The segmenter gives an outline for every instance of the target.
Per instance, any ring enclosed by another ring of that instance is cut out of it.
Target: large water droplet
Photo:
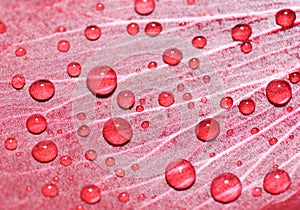
[[[219,135],[220,131],[220,123],[215,120],[211,118],[208,118],[203,120],[196,125],[195,130],[196,135],[200,140],[205,142],[214,140]]]
[[[31,84],[29,88],[29,92],[32,98],[38,101],[42,102],[46,101],[50,99],[54,96],[55,92],[55,88],[52,82],[48,80],[37,80]]]
[[[152,13],[154,11],[155,7],[155,0],[135,0],[134,7],[135,10],[138,14],[143,15],[148,15]]]
[[[163,60],[165,63],[171,65],[169,66],[174,66],[178,65],[181,61],[183,57],[183,55],[181,51],[182,50],[180,50],[176,48],[170,48],[166,50],[163,53]]]
[[[17,148],[18,144],[17,140],[15,139],[17,138],[8,138],[6,139],[4,144],[6,149],[11,150],[15,150]]]
[[[265,176],[263,184],[265,190],[269,193],[275,195],[279,194],[286,191],[289,187],[291,184],[291,180],[288,173],[286,171],[282,170],[278,170],[270,172]]]
[[[151,22],[147,24],[144,31],[145,31],[145,33],[149,36],[153,37],[159,35],[162,30],[162,25],[160,23],[156,22]]]
[[[124,109],[129,109],[133,107],[135,102],[135,96],[133,92],[129,90],[125,90],[120,92],[119,93],[117,97],[117,102],[120,107]]]
[[[68,64],[67,69],[67,73],[70,75],[68,76],[74,77],[78,77],[80,75],[81,71],[81,65],[77,62],[72,62]]]
[[[294,11],[290,9],[283,9],[277,12],[275,18],[277,26],[278,25],[285,29],[293,26],[296,19],[296,15]]]
[[[243,42],[248,40],[252,33],[252,31],[251,27],[247,24],[240,24],[236,25],[236,26],[232,28],[231,33],[232,39],[235,41],[243,41]]]
[[[175,101],[173,94],[170,92],[164,92],[160,93],[158,98],[158,102],[161,106],[168,107],[172,105]]]
[[[57,49],[61,52],[65,52],[69,51],[70,47],[70,45],[69,41],[65,40],[60,40],[57,45]]]
[[[84,33],[86,38],[91,41],[94,41],[99,39],[101,35],[101,30],[98,26],[94,25],[90,25],[92,26],[88,26],[85,30]]]
[[[30,133],[31,132],[33,134],[39,134],[43,132],[44,132],[47,127],[47,122],[44,116],[40,114],[33,114],[27,119],[26,123],[26,127]]]
[[[23,88],[25,85],[25,79],[23,75],[18,75],[20,74],[13,76],[12,81],[12,87],[18,90]]]
[[[47,140],[43,140],[35,145],[32,150],[32,155],[34,159],[40,162],[45,163],[53,161],[57,156],[58,154],[58,149],[56,145],[53,141]]]
[[[88,185],[84,187],[83,187],[80,194],[82,200],[87,203],[90,204],[94,204],[100,201],[101,197],[101,193],[100,188],[94,185]]]
[[[266,90],[266,95],[268,99],[273,105],[278,106],[283,106],[287,104],[290,100],[292,96],[292,90],[290,85],[287,81],[283,80],[273,80],[267,85]]]
[[[251,99],[244,99],[246,100],[242,100],[239,105],[239,111],[244,115],[248,115],[252,114],[255,110],[256,104],[255,106],[255,102]]]

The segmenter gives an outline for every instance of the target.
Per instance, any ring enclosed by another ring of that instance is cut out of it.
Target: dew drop
[[[249,42],[243,42],[240,46],[241,51],[245,54],[247,54],[251,52],[252,50],[252,44]]]
[[[282,170],[277,170],[275,171],[269,172],[265,177],[263,182],[264,190],[271,194],[276,195],[286,191],[289,187],[291,184],[291,180],[288,173],[286,171]]]
[[[144,128],[144,129],[149,127],[149,122],[148,121],[144,121],[143,123],[142,121],[141,127]]]
[[[241,195],[242,189],[242,185],[238,177],[235,175],[231,173],[225,173],[220,175],[213,180],[211,184],[211,194],[214,199],[218,202],[223,203],[229,203],[235,200]]]
[[[192,95],[189,93],[184,93],[183,98],[183,100],[187,101],[192,99]]]
[[[112,157],[108,157],[107,159],[106,157],[105,164],[108,166],[114,166],[115,164],[115,159]]]
[[[47,184],[43,186],[42,189],[42,194],[46,197],[56,197],[54,196],[58,195],[58,189],[56,185],[54,184]]]
[[[89,126],[85,125],[83,125],[79,127],[77,131],[77,134],[82,137],[86,137],[90,134],[91,130]]]
[[[121,146],[126,144],[129,142],[133,135],[133,131],[131,126],[128,121],[127,121],[124,119],[117,117],[119,118],[112,118],[107,121],[106,122],[104,125],[102,134],[103,134],[104,139],[110,144],[114,146]]]
[[[26,49],[22,47],[21,47],[17,49],[16,48],[15,55],[19,57],[26,55]]]
[[[148,15],[152,13],[154,11],[155,7],[155,0],[135,0],[134,6],[134,10],[137,11],[135,12],[141,15]]]
[[[64,166],[68,166],[72,164],[72,159],[69,155],[65,155],[61,157],[60,160],[60,164]]]
[[[220,123],[215,120],[211,118],[207,118],[198,123],[195,127],[195,132],[198,139],[205,142],[214,140],[219,135],[220,131]]]
[[[105,8],[104,4],[100,3],[97,3],[96,6],[96,10],[99,11],[103,11]]]
[[[165,50],[163,54],[163,61],[167,64],[171,66],[175,66],[179,64],[181,61],[183,57],[181,50],[180,50],[176,48],[170,48],[166,50]]]
[[[6,139],[4,144],[6,149],[9,150],[15,150],[17,148],[18,144],[17,140],[15,139],[17,138],[8,138]]]
[[[86,27],[86,28],[84,32],[85,37],[89,40],[92,41],[98,40],[100,38],[101,34],[101,30],[98,26],[94,25],[93,25]]]
[[[68,76],[74,77],[78,77],[80,75],[81,71],[81,65],[77,62],[72,62],[68,64],[67,69],[67,73],[70,75]]]
[[[178,84],[177,89],[179,91],[183,91],[184,89],[184,84]]]
[[[156,69],[157,67],[157,63],[153,61],[149,63],[148,66],[149,69]]]
[[[145,200],[146,197],[145,194],[139,194],[138,196],[138,200],[141,201]]]
[[[224,109],[230,109],[232,107],[233,103],[233,99],[229,96],[221,98],[220,103],[220,107]]]
[[[297,84],[300,80],[300,72],[293,72],[289,74],[289,81],[293,84]]]
[[[271,146],[275,145],[278,141],[278,139],[276,138],[270,138],[269,141],[269,145]]]
[[[200,60],[197,58],[192,58],[190,59],[188,64],[191,69],[197,69],[198,68],[200,64]]]
[[[135,171],[139,170],[139,165],[137,164],[133,164],[132,166],[131,164],[131,168],[134,172]]]
[[[125,171],[123,169],[117,168],[118,169],[114,169],[116,170],[114,171],[116,176],[119,177],[124,177],[125,175]]]
[[[26,187],[26,192],[32,192],[32,188],[29,186]]]
[[[147,24],[145,28],[145,30],[144,30],[147,35],[152,37],[156,36],[160,34],[162,30],[162,25],[160,23],[156,22],[151,22]]]
[[[65,52],[69,51],[70,47],[70,45],[69,41],[65,40],[60,40],[57,45],[57,49],[61,52]]]
[[[244,99],[246,100],[242,100],[239,105],[239,111],[244,115],[248,115],[252,114],[255,110],[256,104],[255,106],[255,102],[251,99]]]
[[[187,160],[183,159],[178,159],[180,160],[175,160],[169,163],[165,171],[165,178],[167,182],[170,186],[176,190],[183,190],[187,189],[193,185],[196,179],[196,174],[194,166]]]
[[[278,11],[275,16],[276,24],[280,26],[285,29],[293,26],[296,19],[296,15],[294,11],[290,9],[283,9],[279,11]]]
[[[47,122],[44,116],[40,114],[33,114],[27,119],[26,123],[26,127],[29,132],[33,134],[40,134],[46,130],[47,126]]]
[[[239,24],[235,26],[234,26],[231,31],[231,35],[233,40],[236,41],[241,41],[243,42],[248,40],[252,33],[252,29],[251,29],[250,25],[246,24]]]
[[[88,185],[84,187],[83,187],[80,194],[81,199],[85,202],[89,204],[94,204],[100,201],[101,197],[101,193],[100,188],[94,185]]]
[[[140,104],[141,105],[145,105],[146,101],[145,99],[141,99],[139,100]]]
[[[189,109],[193,109],[195,105],[194,102],[190,102],[189,101],[188,106]]]
[[[56,145],[53,141],[47,140],[43,140],[35,145],[32,150],[32,155],[34,159],[42,163],[45,163],[53,161],[57,156],[58,154],[58,149]]]
[[[85,152],[85,158],[90,161],[94,161],[97,157],[97,152],[94,150],[89,150]]]
[[[123,192],[118,195],[118,200],[121,202],[126,202],[130,200],[130,196],[128,192]]]
[[[129,90],[124,90],[120,92],[119,93],[117,96],[117,102],[120,107],[124,109],[129,109],[133,107],[135,102],[135,96],[133,92]]]
[[[86,119],[86,114],[82,112],[81,112],[77,114],[77,118],[78,120],[82,120],[82,121]]]
[[[59,181],[59,177],[57,176],[56,175],[53,179],[54,182],[58,183]]]
[[[25,79],[23,75],[16,74],[18,75],[13,76],[12,81],[12,87],[16,89],[17,90],[22,89],[25,85]]]
[[[229,129],[229,131],[228,129],[226,133],[228,136],[232,136],[234,134],[234,130],[232,129]]]
[[[266,90],[266,95],[269,102],[276,106],[280,107],[286,105],[290,100],[292,96],[292,90],[290,85],[287,81],[283,80],[273,80],[267,85]]]
[[[203,82],[205,83],[209,83],[211,79],[209,75],[205,75],[204,77],[203,75]]]
[[[52,82],[48,80],[37,80],[30,85],[29,90],[31,97],[37,101],[42,102],[46,101],[50,99],[54,96],[55,92],[55,88]]]
[[[242,166],[242,161],[237,161],[236,165],[239,167]]]
[[[139,33],[139,25],[136,23],[129,23],[127,26],[127,31],[129,35],[135,35]]]
[[[66,30],[67,29],[63,26],[59,26],[56,30],[56,32],[65,32]]]
[[[158,98],[158,102],[161,106],[168,107],[172,105],[175,101],[173,94],[169,92],[164,92],[160,93]]]
[[[262,188],[260,187],[254,187],[252,191],[252,195],[256,197],[259,196],[263,195],[262,194]]]
[[[251,129],[251,134],[253,134],[253,135],[258,133],[259,131],[260,130],[256,127],[255,127]]]
[[[88,73],[86,81],[86,84],[89,90],[98,97],[105,97],[113,93],[117,86],[117,77],[116,73],[111,67],[105,66],[96,66]]]
[[[1,20],[0,23],[0,34],[4,33],[5,31],[6,33],[6,26]]]
[[[205,47],[207,43],[207,41],[205,37],[203,36],[197,36],[195,37],[194,37],[192,41],[192,45],[196,48],[201,49]]]
[[[144,111],[144,107],[140,105],[139,104],[136,108],[136,112],[140,112]]]

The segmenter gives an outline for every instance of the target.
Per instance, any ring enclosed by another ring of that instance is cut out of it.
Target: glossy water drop
[[[145,200],[146,197],[145,194],[139,194],[138,196],[138,200],[142,201]]]
[[[160,93],[158,98],[158,102],[161,106],[168,107],[172,105],[175,101],[173,94],[169,92],[164,92]]]
[[[183,91],[184,89],[184,84],[178,84],[177,87],[178,92],[179,91]]]
[[[139,100],[140,104],[141,105],[145,105],[146,101],[145,99],[141,99]]]
[[[253,128],[252,128],[250,132],[252,133],[250,134],[254,134],[253,135],[258,133],[259,131],[260,130],[256,127],[255,127]]]
[[[237,161],[236,165],[239,167],[242,166],[242,161]]]
[[[48,140],[44,140],[42,141],[41,141],[34,146],[32,150],[32,155],[34,159],[42,163],[45,163],[53,161],[57,156],[58,154],[58,149],[56,145],[53,141]]]
[[[294,11],[290,9],[283,9],[279,11],[278,11],[275,16],[276,24],[280,26],[285,29],[293,26],[296,19],[296,15]]]
[[[291,180],[288,173],[286,171],[282,170],[278,170],[270,172],[265,176],[263,183],[264,189],[269,193],[275,195],[285,192],[290,186],[291,184]]]
[[[6,26],[1,20],[0,23],[0,34],[4,33],[5,31],[6,33]]]
[[[139,33],[139,25],[136,23],[131,23],[127,25],[127,31],[129,35],[135,35]]]
[[[243,42],[248,40],[252,33],[252,29],[251,29],[250,25],[246,24],[240,24],[236,25],[236,26],[232,28],[231,33],[232,39],[235,41],[241,41]]]
[[[112,118],[107,121],[104,125],[102,134],[103,134],[104,139],[110,144],[114,146],[120,146],[124,145],[129,142],[133,135],[133,131],[131,126],[128,121],[127,121],[124,119],[117,117],[119,118]]]
[[[300,80],[300,72],[293,72],[289,74],[289,81],[293,84],[297,84]]]
[[[90,161],[94,161],[97,157],[97,152],[94,150],[89,150],[85,152],[85,158]]]
[[[68,64],[67,69],[67,73],[70,75],[68,76],[74,77],[78,77],[80,75],[81,71],[81,65],[77,62],[72,62]]]
[[[137,164],[132,164],[131,167],[132,170],[135,171],[139,170],[139,165]]]
[[[188,106],[189,109],[193,109],[195,105],[194,102],[190,102],[189,101]]]
[[[113,93],[117,86],[117,77],[116,73],[111,67],[105,66],[96,66],[88,73],[86,81],[86,84],[89,90],[98,97],[105,97]]]
[[[154,11],[155,7],[155,0],[135,0],[134,5],[134,9],[138,14],[143,15],[148,15],[152,13]]]
[[[88,185],[84,187],[83,187],[80,194],[81,199],[85,202],[89,204],[94,204],[100,201],[101,197],[101,193],[100,188],[94,185]]]
[[[149,63],[148,66],[149,69],[156,69],[157,67],[157,63],[153,61]]]
[[[29,132],[33,134],[40,134],[46,130],[47,126],[47,122],[44,116],[40,114],[33,114],[27,119],[26,123],[26,127]]]
[[[125,175],[125,171],[123,169],[117,168],[118,169],[114,169],[116,170],[114,171],[116,176],[119,177],[124,177]]]
[[[30,85],[29,90],[31,97],[37,101],[42,102],[49,100],[53,97],[55,93],[55,89],[54,85],[51,81],[47,80],[37,80]]]
[[[60,160],[60,164],[66,166],[68,166],[72,164],[72,159],[69,155],[65,155],[61,157]]]
[[[90,134],[91,130],[89,126],[85,125],[80,126],[77,130],[77,134],[82,137],[86,137]]]
[[[234,134],[234,130],[232,129],[228,129],[226,133],[228,136],[232,136]]]
[[[25,55],[26,53],[26,49],[22,47],[21,47],[17,49],[16,48],[15,55],[19,57],[20,57]]]
[[[276,138],[270,138],[269,141],[269,145],[271,146],[275,145],[278,141],[278,139]]]
[[[65,52],[69,51],[70,47],[70,45],[69,41],[65,40],[60,40],[57,45],[57,49],[61,52]]]
[[[63,26],[59,26],[56,30],[56,32],[65,32],[66,30],[67,29]]]
[[[105,164],[108,166],[114,166],[115,164],[115,159],[112,157],[108,157],[107,159],[106,157]]]
[[[205,75],[204,77],[203,75],[203,82],[206,83],[210,83],[211,78],[210,77],[209,75]]]
[[[254,187],[252,191],[252,195],[256,197],[259,196],[263,195],[262,194],[262,188],[260,187]]]
[[[198,139],[205,142],[214,140],[219,135],[220,131],[220,123],[215,120],[211,118],[207,118],[198,123],[195,127],[195,132]]]
[[[233,99],[229,96],[221,98],[220,103],[220,107],[224,109],[230,109],[232,107],[233,103]]]
[[[145,30],[144,30],[147,35],[152,37],[156,36],[160,34],[162,30],[162,25],[160,23],[156,22],[151,22],[147,24],[145,28]]]
[[[248,115],[252,114],[255,110],[256,104],[255,106],[255,102],[251,99],[244,99],[246,100],[242,100],[239,105],[239,111],[244,115]]]
[[[283,80],[274,80],[270,82],[269,83],[266,88],[266,95],[269,102],[276,106],[280,107],[285,105],[289,102],[292,97],[292,90],[290,85],[287,81]]]
[[[82,120],[82,121],[86,119],[86,114],[82,112],[81,112],[77,114],[77,118],[78,120]]]
[[[183,100],[187,101],[192,99],[192,95],[189,93],[184,93],[183,98]]]
[[[26,192],[32,192],[32,188],[29,186],[26,187]]]
[[[181,51],[182,50],[180,50],[176,48],[170,48],[166,50],[163,53],[163,61],[167,64],[171,66],[175,66],[179,64],[181,61],[183,57],[183,55]]]
[[[190,59],[188,64],[191,69],[197,69],[198,68],[200,64],[200,60],[197,58],[192,58]]]
[[[93,25],[86,27],[86,28],[84,32],[85,37],[89,40],[92,41],[98,40],[100,38],[101,34],[101,30],[98,26],[94,25]]]
[[[139,104],[136,108],[136,112],[140,112],[144,111],[144,107],[140,105]]]
[[[133,107],[135,102],[135,96],[133,92],[129,90],[124,90],[120,92],[119,93],[117,96],[117,102],[120,107],[124,109],[129,109]]]
[[[205,47],[207,43],[207,41],[205,37],[203,36],[197,36],[195,37],[194,37],[192,41],[192,45],[196,48],[201,49]]]
[[[123,192],[118,195],[118,200],[121,202],[128,202],[130,200],[130,196],[128,192]]]
[[[192,5],[195,3],[195,0],[187,0],[187,4]]]
[[[96,10],[99,11],[103,11],[105,8],[104,4],[100,3],[97,3],[96,6]]]
[[[148,121],[144,121],[143,123],[142,121],[141,127],[144,128],[148,128],[149,126],[149,122]]]
[[[15,150],[17,148],[18,144],[18,143],[16,139],[17,138],[7,138],[4,143],[5,148],[8,150]]]
[[[16,89],[17,90],[18,90],[22,89],[25,85],[25,79],[23,75],[22,75],[16,74],[18,75],[13,76],[12,80],[11,84],[12,82],[12,87]]]
[[[252,50],[252,44],[249,42],[243,42],[240,46],[241,51],[245,54],[247,54],[251,52]]]
[[[183,190],[187,189],[193,185],[196,179],[196,174],[194,166],[187,160],[183,159],[178,159],[180,160],[175,160],[169,163],[165,171],[165,178],[167,182],[170,186],[176,190]]]
[[[209,155],[210,158],[212,158],[216,156],[215,152],[211,152]]]
[[[54,184],[47,184],[43,186],[42,189],[42,194],[46,197],[56,197],[54,196],[58,195],[58,189],[56,185]]]
[[[241,195],[242,189],[242,185],[238,177],[235,175],[231,173],[225,173],[220,175],[213,180],[211,184],[211,194],[214,199],[218,202],[225,203],[229,203],[235,200]]]

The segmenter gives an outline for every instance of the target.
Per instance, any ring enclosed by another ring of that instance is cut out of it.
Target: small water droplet
[[[201,49],[205,47],[207,43],[207,41],[205,37],[203,36],[197,36],[195,37],[194,37],[192,41],[192,45],[196,48]]]
[[[29,117],[28,118],[26,122],[26,127],[29,132],[33,134],[40,134],[46,130],[47,126],[47,122],[44,116],[40,114],[34,114]]]
[[[136,108],[136,112],[140,112],[144,111],[144,107],[140,105],[139,104]]]
[[[243,42],[248,40],[252,33],[252,29],[251,29],[250,25],[246,24],[239,24],[235,26],[234,26],[231,31],[231,35],[233,40],[236,41],[241,41]]]
[[[56,185],[54,184],[47,184],[43,186],[42,189],[42,194],[46,197],[56,197],[54,196],[58,195],[58,189]]]
[[[97,157],[97,152],[94,150],[89,150],[85,152],[85,158],[90,161],[94,161]]]
[[[86,119],[86,114],[82,112],[81,112],[77,114],[77,119],[82,121]]]
[[[139,165],[137,164],[133,164],[132,166],[131,164],[131,168],[134,172],[135,171],[139,170]]]
[[[149,63],[148,66],[149,69],[156,69],[157,67],[157,63],[153,61]]]
[[[195,3],[195,0],[187,0],[187,4],[192,5]]]
[[[105,8],[104,4],[100,3],[97,3],[96,6],[96,10],[99,11],[103,11]]]
[[[58,149],[56,145],[53,141],[48,140],[44,140],[42,141],[41,141],[34,146],[32,150],[32,155],[34,159],[42,163],[45,163],[53,161],[57,156],[58,154]]]
[[[147,35],[152,37],[156,36],[160,34],[162,30],[162,25],[160,23],[156,22],[151,22],[147,24],[145,28],[145,30],[144,30]]]
[[[144,128],[144,129],[149,127],[149,122],[148,121],[144,121],[143,123],[142,121],[141,127]]]
[[[278,141],[278,139],[274,137],[275,138],[270,138],[269,141],[269,145],[271,146],[275,145]]]
[[[127,25],[127,31],[129,35],[135,35],[139,33],[139,25],[136,23],[131,23]]]
[[[17,142],[16,138],[8,138],[6,139],[4,144],[6,149],[9,150],[14,150],[16,149],[18,145],[18,140]]]
[[[161,106],[168,107],[172,105],[175,101],[173,94],[169,92],[164,92],[160,93],[158,98],[158,102]]]
[[[212,151],[209,155],[211,159],[212,158],[216,156],[217,155],[213,152]]]
[[[25,85],[25,79],[23,75],[22,75],[16,74],[18,75],[13,76],[12,81],[12,87],[18,90],[23,88]]]
[[[191,93],[184,93],[183,98],[183,100],[187,101],[192,99],[192,97]]]
[[[17,49],[16,48],[15,55],[19,57],[20,57],[25,55],[26,53],[26,49],[22,47],[21,47]]]
[[[100,201],[101,197],[101,193],[100,188],[94,185],[88,185],[84,187],[83,187],[80,194],[82,200],[87,203],[90,204],[94,204]]]
[[[91,130],[89,126],[85,125],[83,125],[79,127],[77,131],[77,134],[82,137],[86,137],[90,134]]]
[[[290,9],[283,9],[279,11],[278,11],[275,16],[276,24],[280,26],[285,29],[293,26],[296,19],[296,15],[294,11]]]
[[[92,41],[98,40],[100,38],[101,34],[101,30],[98,26],[94,25],[93,25],[86,27],[86,28],[84,32],[85,37],[89,40]]]
[[[177,89],[179,91],[183,91],[184,89],[184,85],[182,84],[178,84]]]
[[[251,52],[252,50],[252,44],[249,42],[243,42],[240,46],[241,51],[245,54],[247,54]]]
[[[123,192],[118,195],[118,200],[121,202],[128,202],[130,200],[130,196],[128,192]]]
[[[252,114],[255,110],[256,104],[255,106],[255,102],[251,99],[244,99],[246,100],[242,100],[239,105],[239,111],[244,115],[248,115]]]
[[[145,194],[139,194],[138,196],[138,200],[142,201],[145,200],[146,197]]]
[[[166,50],[163,53],[163,61],[167,64],[171,66],[175,66],[179,64],[181,61],[183,57],[183,55],[181,51],[182,50],[180,50],[176,48],[170,48]]]
[[[141,99],[139,100],[140,104],[141,105],[145,105],[146,101],[145,99]]]
[[[74,77],[78,77],[80,75],[81,71],[81,65],[77,62],[72,62],[68,64],[67,69],[67,73],[70,75],[68,76]]]
[[[293,84],[297,84],[300,80],[300,72],[293,72],[289,74],[289,81]]]
[[[198,139],[205,142],[208,141],[212,141],[212,140],[216,139],[220,132],[220,123],[215,120],[211,118],[207,118],[198,123],[195,127],[195,132]]]
[[[255,127],[253,128],[252,128],[250,132],[252,133],[250,134],[254,134],[253,135],[258,133],[259,131],[260,130],[256,127]]]
[[[0,34],[4,34],[2,33],[6,32],[6,26],[1,20],[0,23]]]
[[[203,82],[205,83],[209,83],[211,79],[209,75],[205,75],[204,77],[203,75]]]
[[[65,40],[60,40],[57,45],[57,49],[61,52],[65,52],[69,51],[70,47],[70,45],[69,41]]]
[[[129,109],[133,107],[135,102],[135,96],[133,92],[129,90],[124,90],[120,92],[119,93],[117,96],[117,102],[120,107],[124,109]]]
[[[124,177],[125,175],[125,171],[123,169],[117,168],[118,169],[114,169],[116,170],[114,171],[116,176],[119,177]]]
[[[112,157],[108,157],[107,159],[106,157],[105,164],[108,166],[114,166],[115,164],[115,159]]]
[[[220,103],[220,107],[224,109],[230,109],[232,107],[233,103],[233,99],[229,96],[221,98]]]
[[[26,187],[26,192],[32,192],[32,188],[29,186]]]
[[[48,80],[37,80],[31,84],[29,88],[29,92],[32,98],[40,102],[44,102],[51,99],[54,96],[55,92],[55,88],[52,82]]]
[[[64,32],[66,31],[66,28],[63,26],[59,26],[56,30],[56,32],[61,32],[59,33]]]
[[[283,80],[274,80],[270,82],[269,83],[266,88],[266,95],[269,102],[276,106],[280,107],[285,105],[289,102],[292,97],[292,90],[290,85],[287,81]]]
[[[234,130],[232,129],[228,129],[226,133],[228,136],[232,136],[234,134]]]
[[[193,109],[195,105],[194,102],[190,102],[189,101],[188,106],[189,109]]]
[[[188,61],[190,62],[188,63],[190,68],[193,69],[193,70],[198,68],[200,64],[200,60],[197,58],[192,58]]]
[[[137,11],[135,12],[141,15],[148,15],[152,13],[154,11],[155,7],[155,1],[153,0],[135,0],[134,6],[134,10]]]
[[[239,167],[242,166],[242,161],[237,161],[236,165]]]
[[[69,155],[65,155],[61,157],[60,160],[60,164],[66,166],[68,166],[72,164],[72,159]]]
[[[263,195],[262,194],[262,188],[260,187],[254,187],[252,191],[252,195],[256,197],[259,196]]]
[[[265,176],[263,184],[265,190],[269,193],[275,195],[285,192],[289,187],[291,184],[291,180],[288,173],[286,171],[282,170],[278,170],[270,172]]]

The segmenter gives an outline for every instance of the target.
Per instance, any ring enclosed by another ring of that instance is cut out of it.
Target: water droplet
[[[275,170],[278,170],[278,164],[275,164],[271,167]]]
[[[252,44],[249,42],[243,42],[240,46],[241,51],[245,54],[247,54],[251,52],[252,50]]]
[[[61,157],[60,160],[60,164],[66,166],[68,166],[72,164],[72,159],[69,155],[65,155]]]
[[[192,5],[195,3],[195,0],[187,0],[187,4]]]
[[[157,63],[153,61],[149,63],[148,66],[149,69],[156,69],[157,67]]]
[[[156,22],[151,22],[147,24],[145,28],[145,30],[144,30],[147,35],[152,37],[156,36],[160,34],[162,30],[162,25],[160,23]]]
[[[143,15],[148,15],[152,13],[154,11],[155,7],[155,1],[153,0],[135,0],[134,7],[135,10],[138,14]]]
[[[139,194],[138,196],[138,200],[142,201],[145,200],[146,197],[145,194]]]
[[[196,174],[194,166],[188,161],[184,159],[178,159],[180,160],[175,160],[169,163],[166,169],[165,174],[165,178],[167,182],[170,186],[176,190],[183,190],[187,189],[193,185],[196,179]]]
[[[130,200],[130,196],[128,192],[123,192],[118,195],[118,200],[121,202],[126,202]]]
[[[56,30],[56,32],[65,32],[66,30],[67,29],[63,26],[59,26]]]
[[[234,134],[234,130],[232,129],[229,129],[229,131],[228,129],[226,133],[228,136],[232,136]]]
[[[205,83],[209,83],[211,79],[209,75],[205,75],[204,77],[203,75],[203,82]]]
[[[201,98],[201,102],[203,103],[207,103],[208,100],[205,96]]]
[[[131,168],[134,172],[135,171],[139,170],[139,165],[137,164],[133,164],[132,166],[131,164]]]
[[[221,98],[220,103],[220,107],[224,109],[230,109],[233,104],[233,99],[229,96]]]
[[[117,102],[120,107],[124,109],[129,109],[133,107],[135,102],[135,96],[133,92],[129,90],[125,90],[120,92],[119,93],[117,97]]]
[[[127,25],[127,31],[129,35],[135,35],[139,33],[139,25],[136,23],[131,23]]]
[[[188,63],[190,68],[193,69],[197,69],[198,68],[200,64],[200,60],[197,58],[192,58],[188,61],[190,62]]]
[[[259,131],[260,130],[256,127],[255,127],[251,129],[251,134],[253,134],[253,135],[258,133]]]
[[[53,141],[47,140],[43,140],[35,145],[32,150],[32,155],[34,159],[40,162],[45,163],[53,161],[57,156],[58,154],[58,149],[56,145]]]
[[[104,4],[100,3],[97,3],[96,6],[96,10],[99,11],[103,11],[105,8]]]
[[[187,25],[187,22],[184,21],[179,23],[179,27],[183,27]]]
[[[40,114],[33,114],[27,119],[26,123],[26,127],[29,132],[33,134],[40,134],[46,130],[47,126],[47,122],[44,116]]]
[[[32,192],[32,188],[29,186],[26,187],[26,192]]]
[[[148,128],[149,126],[149,122],[148,121],[144,121],[143,123],[142,121],[141,127],[144,128]]]
[[[77,134],[82,137],[86,137],[90,134],[91,130],[89,126],[85,125],[83,125],[79,127],[77,131]]]
[[[217,155],[213,152],[209,154],[210,158],[212,158],[216,156]]]
[[[16,48],[15,55],[19,57],[20,57],[25,55],[26,53],[26,49],[22,47],[21,47],[17,49]]]
[[[250,25],[246,24],[240,24],[236,25],[236,26],[232,28],[231,33],[232,39],[235,41],[241,41],[243,42],[248,40],[252,33],[252,29],[251,29]]]
[[[195,105],[194,102],[190,102],[189,101],[188,106],[189,109],[193,109]]]
[[[275,145],[278,141],[278,139],[276,138],[270,138],[269,141],[269,145],[271,146]]]
[[[139,104],[136,108],[136,112],[140,112],[144,111],[144,107],[140,105]]]
[[[29,92],[32,98],[38,101],[43,102],[49,100],[54,96],[55,92],[55,88],[52,82],[48,80],[37,80],[31,84],[29,88]]]
[[[239,105],[239,111],[244,115],[248,115],[252,114],[255,110],[256,104],[255,106],[255,102],[251,99],[244,99],[246,100],[242,100]]]
[[[81,71],[81,65],[77,62],[72,62],[68,64],[67,69],[67,73],[70,75],[68,76],[74,77],[78,77],[80,75]]]
[[[54,196],[58,195],[58,189],[56,185],[54,184],[47,184],[43,186],[42,189],[42,194],[46,197],[56,197]]]
[[[97,157],[97,152],[94,150],[89,150],[85,152],[85,158],[90,161],[94,161]]]
[[[158,98],[158,102],[161,106],[168,107],[172,105],[175,101],[173,94],[169,92],[164,92],[160,93]]]
[[[265,176],[263,183],[264,189],[269,193],[275,195],[285,192],[288,189],[291,184],[291,180],[288,173],[286,171],[282,170],[278,170],[270,172]]]
[[[5,31],[6,33],[6,26],[1,20],[0,23],[0,34],[4,33]]]
[[[195,132],[199,140],[206,142],[207,141],[211,141],[215,139],[219,135],[220,131],[220,123],[215,120],[211,118],[207,118],[198,123],[195,127]]]
[[[254,187],[252,191],[252,195],[256,197],[259,196],[263,195],[262,194],[262,188],[260,187]]]
[[[94,185],[88,185],[84,187],[83,187],[80,194],[82,200],[87,203],[90,204],[94,204],[100,201],[101,197],[101,193],[100,188]]]
[[[15,150],[17,148],[18,144],[17,140],[15,139],[17,138],[8,138],[6,139],[4,144],[6,149],[9,150]]]
[[[211,184],[211,193],[213,198],[218,202],[225,203],[229,203],[235,200],[241,195],[242,189],[242,185],[238,177],[235,175],[231,173],[225,173],[220,175],[213,180]]]
[[[58,176],[55,176],[53,179],[54,182],[58,183],[60,179],[59,178]]]
[[[69,41],[65,40],[60,40],[57,45],[57,49],[61,52],[65,52],[69,51],[70,47],[70,45]]]
[[[117,168],[118,169],[114,169],[116,170],[114,171],[116,176],[119,177],[124,177],[125,175],[125,171],[123,169]]]
[[[289,74],[289,81],[293,84],[297,84],[300,80],[300,72],[293,72]]]
[[[197,36],[195,37],[194,37],[192,41],[192,45],[196,48],[202,49],[203,48],[206,46],[207,42],[206,38],[203,36]]]
[[[189,93],[184,93],[183,98],[185,101],[191,100],[192,99],[192,95]]]
[[[16,155],[18,157],[20,157],[22,154],[22,152],[17,152]]]
[[[293,26],[296,19],[296,15],[294,11],[290,9],[283,9],[279,11],[278,11],[275,16],[276,24],[280,26],[285,29]]]
[[[290,100],[292,96],[292,90],[290,85],[287,81],[283,80],[273,80],[267,85],[266,90],[266,95],[270,103],[271,103],[276,106],[283,106],[287,104]]]
[[[105,66],[96,66],[88,73],[86,83],[90,91],[98,97],[105,97],[113,93],[117,86],[117,77],[116,73],[111,67]]]
[[[101,30],[98,26],[94,25],[90,25],[92,26],[88,26],[85,30],[84,33],[86,38],[91,41],[94,41],[99,39],[101,35]]]
[[[183,91],[184,89],[184,84],[178,84],[177,89],[179,91]]]
[[[12,87],[18,90],[23,88],[25,85],[25,79],[23,75],[22,75],[16,74],[18,75],[13,76],[12,81]]]
[[[86,119],[86,114],[82,112],[81,112],[77,114],[77,118],[78,120],[82,120],[82,121]]]
[[[127,120],[120,118],[111,118],[104,124],[103,131],[103,136],[106,141],[110,144],[114,146],[120,146],[124,145],[129,142],[133,135],[133,131],[131,126]]]
[[[239,167],[242,166],[242,161],[237,161],[236,165]]]
[[[107,159],[106,157],[105,164],[108,166],[114,166],[115,164],[115,159],[112,157],[108,157]]]
[[[170,48],[166,50],[165,50],[163,54],[163,61],[167,64],[171,66],[175,66],[179,64],[181,61],[183,57],[183,55],[181,51],[182,50],[180,50],[176,48]]]
[[[141,99],[139,100],[140,104],[141,105],[145,105],[146,101],[145,99]]]

